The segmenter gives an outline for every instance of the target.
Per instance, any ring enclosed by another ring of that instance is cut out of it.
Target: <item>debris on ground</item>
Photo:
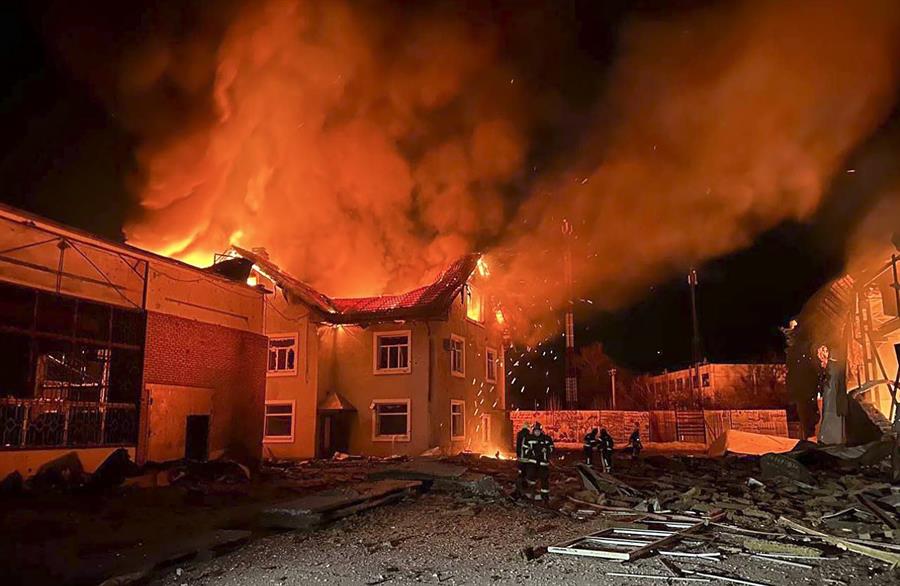
[[[262,512],[260,524],[264,527],[282,529],[305,529],[372,508],[398,501],[412,494],[422,486],[421,481],[395,480],[381,480],[373,482],[357,484],[353,487],[325,491],[276,505],[266,509]]]

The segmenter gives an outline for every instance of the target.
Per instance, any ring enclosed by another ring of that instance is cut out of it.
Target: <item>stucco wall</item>
[[[73,452],[77,454],[85,472],[93,473],[96,469],[111,453],[120,448],[116,446],[76,449],[70,448],[13,450],[0,452],[0,480],[17,470],[26,479],[32,476],[45,464]],[[134,447],[125,448],[133,459],[134,457]]]
[[[304,305],[287,303],[279,291],[268,297],[266,312],[266,332],[268,336],[283,335],[297,335],[296,374],[283,374],[268,375],[266,381],[266,400],[294,400],[294,440],[290,442],[282,441],[275,442],[263,441],[263,458],[286,458],[291,459],[310,458],[315,456],[316,444],[319,364],[318,360],[319,338],[316,325],[312,322],[309,309]]]
[[[504,410],[505,372],[502,358],[503,344],[501,333],[490,315],[483,324],[466,319],[465,305],[462,296],[457,296],[452,305],[448,321],[431,321],[431,328],[434,336],[435,360],[433,372],[433,389],[431,409],[432,419],[432,445],[454,452],[465,450],[482,452],[507,451],[510,437],[511,425]],[[451,334],[465,338],[465,376],[459,377],[452,375],[450,367],[450,352],[445,349],[444,340],[450,340]],[[451,439],[450,420],[451,400],[465,400],[465,440],[455,440]],[[486,350],[489,346],[499,354],[496,382],[488,382],[486,378]],[[482,436],[483,414],[490,418],[489,428],[491,437],[485,442]]]
[[[393,454],[419,454],[429,448],[429,424],[428,401],[429,337],[426,325],[422,323],[401,323],[378,324],[368,328],[353,326],[330,328],[322,336],[332,336],[331,347],[332,357],[320,363],[323,370],[330,369],[331,385],[320,387],[320,396],[334,389],[352,403],[357,410],[355,424],[351,426],[349,448],[352,453],[385,456]],[[373,441],[373,411],[370,407],[373,400],[389,400],[410,399],[410,441]],[[411,331],[410,373],[388,374],[374,374],[374,336],[376,332],[401,331]]]

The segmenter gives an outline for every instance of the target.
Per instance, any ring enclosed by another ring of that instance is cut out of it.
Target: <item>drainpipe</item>
[[[435,439],[434,416],[432,403],[433,387],[432,375],[433,355],[434,347],[432,333],[430,325],[430,321],[426,320],[425,322],[428,340],[427,380],[427,391],[429,422],[429,449],[436,444]]]

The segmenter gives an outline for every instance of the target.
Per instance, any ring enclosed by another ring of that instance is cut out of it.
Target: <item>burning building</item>
[[[225,454],[247,461],[258,460],[262,436],[265,382],[264,292],[207,271],[127,245],[112,242],[6,207],[0,207],[0,470],[0,477],[17,470],[25,477],[38,471],[46,463],[75,450],[85,469],[91,471],[115,449],[125,447],[138,462],[212,458]]]
[[[236,255],[217,264],[224,272],[242,266],[246,276],[271,290],[266,302],[266,331],[269,339],[263,456],[283,458],[329,457],[336,452],[378,455],[403,454],[416,455],[437,446],[446,452],[493,451],[510,444],[505,395],[502,324],[495,309],[484,298],[480,286],[488,272],[479,254],[464,255],[440,274],[431,284],[397,295],[357,298],[329,298],[278,268],[263,250],[250,251],[235,247]]]
[[[812,429],[816,415],[813,407],[802,408],[815,394],[814,358],[819,347],[828,346],[841,374],[841,392],[846,391],[847,402],[841,394],[837,412],[844,422],[844,438],[851,444],[874,440],[889,431],[897,416],[897,388],[900,381],[900,314],[897,309],[900,304],[900,258],[895,250],[882,247],[881,252],[866,255],[865,262],[855,261],[851,272],[833,281],[818,292],[807,302],[797,320],[798,324],[789,333],[788,364],[789,369],[788,388],[793,398],[797,401],[801,418]]]

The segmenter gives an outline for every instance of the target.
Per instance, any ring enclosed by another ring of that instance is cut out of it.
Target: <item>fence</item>
[[[85,447],[111,445],[134,445],[137,437],[138,422],[136,405],[128,403],[104,403],[77,401],[1,398],[0,403],[0,450],[8,449],[44,447]]]
[[[512,411],[510,417],[515,432],[523,425],[538,421],[557,443],[564,447],[582,446],[584,435],[594,427],[605,427],[617,443],[625,444],[635,425],[639,426],[643,442],[677,442],[710,443],[727,429],[788,437],[788,424],[785,410],[768,410],[666,411]]]

